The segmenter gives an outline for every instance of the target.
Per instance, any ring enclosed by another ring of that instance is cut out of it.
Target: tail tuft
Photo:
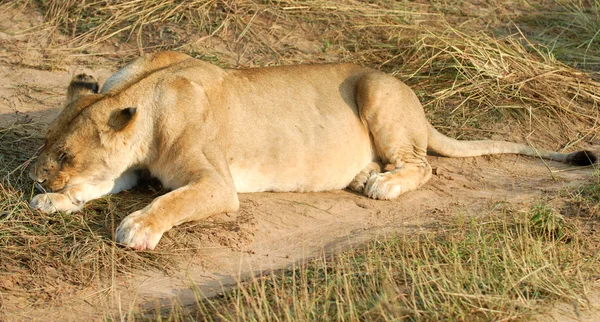
[[[581,150],[583,151],[579,151],[571,153],[567,156],[566,162],[570,164],[580,166],[584,166],[593,164],[597,162],[597,158],[595,154],[593,152],[585,150]]]

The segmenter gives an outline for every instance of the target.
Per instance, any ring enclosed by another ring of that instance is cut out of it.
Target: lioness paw
[[[398,182],[391,173],[379,173],[371,176],[368,180],[364,189],[364,194],[370,198],[383,200],[390,199],[394,199],[398,197],[402,192],[402,186]]]
[[[157,225],[149,221],[147,215],[140,210],[133,213],[124,218],[116,230],[116,240],[118,243],[136,250],[154,249],[162,236],[163,232],[157,229]]]
[[[362,193],[364,190],[365,185],[369,177],[369,173],[367,173],[362,172],[355,176],[355,177],[352,182],[348,185],[348,189],[358,193]]]
[[[63,194],[59,193],[46,193],[34,196],[30,202],[30,207],[35,210],[39,210],[41,212],[46,214],[55,212],[62,211],[69,213],[74,212],[80,210],[81,206],[74,204],[69,197]]]
[[[381,172],[382,168],[381,164],[377,162],[371,162],[362,170],[356,175],[352,181],[348,186],[349,189],[355,192],[359,193],[363,193],[368,180],[372,177],[376,175]]]

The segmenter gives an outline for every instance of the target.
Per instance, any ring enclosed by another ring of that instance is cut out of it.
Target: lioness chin
[[[427,122],[422,106],[413,91],[396,78],[377,71],[349,64],[306,65],[233,70],[226,70],[176,52],[160,52],[139,58],[110,77],[99,92],[99,85],[91,75],[78,75],[70,82],[64,108],[48,129],[45,145],[30,173],[31,178],[51,192],[35,195],[30,206],[43,212],[79,211],[87,201],[130,188],[136,184],[138,169],[146,169],[172,191],[157,198],[144,208],[129,215],[120,224],[116,232],[117,242],[135,249],[153,249],[167,230],[184,222],[203,219],[216,213],[238,210],[237,192],[281,191],[318,191],[348,188],[374,199],[393,199],[424,184],[431,176],[432,171],[426,157],[428,149],[442,156],[466,157],[503,153],[516,153],[582,165],[595,162],[595,156],[585,151],[567,154],[535,150],[525,145],[500,141],[458,141],[440,134]],[[390,171],[381,170],[389,163],[395,168]]]

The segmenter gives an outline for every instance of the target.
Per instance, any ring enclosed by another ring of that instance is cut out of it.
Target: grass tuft
[[[538,203],[531,208],[530,222],[532,231],[538,234],[543,238],[556,239],[562,239],[565,235],[565,218],[550,206],[544,203]]]
[[[568,197],[572,202],[578,215],[592,221],[596,221],[600,219],[600,172],[596,171],[590,183],[584,184],[576,189],[570,189]]]

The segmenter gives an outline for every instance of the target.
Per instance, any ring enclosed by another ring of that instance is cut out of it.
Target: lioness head
[[[69,86],[65,105],[62,111],[50,126],[46,134],[44,147],[30,171],[30,177],[50,191],[57,191],[65,188],[83,183],[93,184],[100,181],[110,180],[115,178],[127,169],[129,164],[127,156],[129,152],[128,146],[132,140],[131,133],[127,129],[136,117],[136,107],[119,106],[119,100],[114,97],[107,97],[98,93],[98,82],[91,76],[82,74],[74,77]]]

